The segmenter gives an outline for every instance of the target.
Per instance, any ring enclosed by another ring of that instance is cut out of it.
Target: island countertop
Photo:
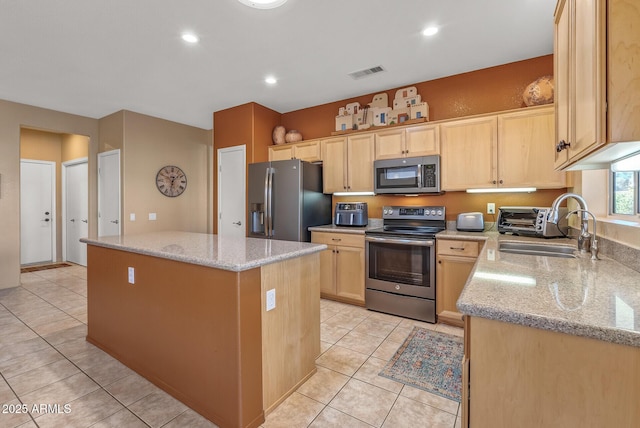
[[[533,256],[499,252],[498,247],[501,240],[515,241],[540,239],[505,236],[484,232],[487,241],[457,303],[458,308],[463,314],[601,340],[640,348],[640,323],[637,318],[640,313],[640,273],[604,256],[600,260],[592,261],[587,253],[572,259],[542,256]],[[546,244],[575,244],[575,240],[544,240]]]
[[[109,236],[97,238],[82,238],[81,242],[92,245],[162,258],[236,272],[252,269],[265,265],[318,252],[327,248],[325,244],[238,237],[228,237],[210,234],[173,231],[166,231],[141,234],[120,236]]]

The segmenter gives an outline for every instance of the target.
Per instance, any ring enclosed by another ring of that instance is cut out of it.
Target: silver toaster
[[[367,203],[361,202],[340,202],[336,204],[335,209],[334,224],[337,226],[367,226],[368,222],[368,207]]]

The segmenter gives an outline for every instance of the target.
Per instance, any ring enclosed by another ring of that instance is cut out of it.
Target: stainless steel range
[[[445,206],[388,206],[383,208],[383,228],[367,230],[365,237],[366,247],[366,281],[365,300],[367,309],[373,310],[434,323],[436,322],[435,296],[435,234],[446,229],[445,214]]]

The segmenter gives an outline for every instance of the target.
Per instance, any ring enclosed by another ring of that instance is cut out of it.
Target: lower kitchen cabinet
[[[321,297],[364,306],[365,283],[365,260],[364,235],[356,234],[324,232],[312,232],[311,242],[325,244],[329,247],[320,254],[320,289]]]
[[[456,326],[463,327],[462,315],[457,310],[456,303],[472,270],[478,255],[483,245],[483,241],[442,239],[437,239],[436,294],[436,309],[438,321]]]
[[[477,428],[512,427],[525,428],[552,427],[638,427],[640,422],[640,408],[637,403],[640,392],[640,348],[499,321],[470,316],[465,318],[465,356],[463,370],[462,426]]]

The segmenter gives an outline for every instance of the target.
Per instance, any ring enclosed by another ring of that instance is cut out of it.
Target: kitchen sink
[[[576,258],[575,252],[576,248],[572,246],[562,245],[557,245],[544,243],[528,242],[523,242],[503,241],[499,243],[499,251],[509,253],[540,256],[570,258]]]

